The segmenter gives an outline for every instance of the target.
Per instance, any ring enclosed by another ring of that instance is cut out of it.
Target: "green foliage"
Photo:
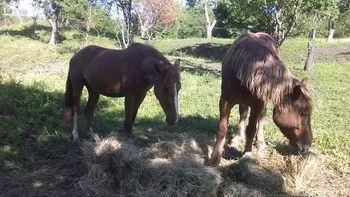
[[[88,30],[92,29],[96,31],[98,35],[102,35],[109,36],[114,34],[116,23],[111,17],[107,10],[101,7],[95,5],[89,0],[66,0],[61,3],[62,9],[62,17],[69,20],[78,21],[82,23],[85,30],[82,31],[83,34],[88,28]]]
[[[255,31],[262,31],[266,30],[267,24],[266,19],[263,15],[263,1],[252,1],[240,0],[236,1],[230,0],[220,0],[214,12],[215,13],[215,17],[218,21],[216,26],[221,29],[214,32],[214,36],[225,37],[235,37],[245,31],[249,28]]]
[[[179,18],[170,27],[157,29],[156,37],[161,38],[186,38],[203,37],[205,33],[205,25],[204,10],[199,7],[190,7],[188,8],[183,8],[181,11]]]
[[[335,32],[334,37],[350,37],[350,19],[349,21],[350,15],[350,8],[348,11],[341,13],[335,23]]]
[[[220,29],[215,31],[215,36],[226,37],[234,37],[249,29],[252,31],[264,31],[273,34],[274,28],[274,20],[271,20],[268,14],[269,12],[274,13],[271,6],[273,6],[276,1],[266,1],[268,7],[265,9],[264,1],[261,0],[257,1],[248,1],[240,0],[236,1],[230,0],[220,0],[215,12],[216,17],[218,21],[217,25]],[[312,24],[310,22],[311,15],[315,14],[319,21],[326,19],[337,19],[339,11],[335,0],[310,0],[304,1],[300,4],[296,4],[297,1],[293,0],[281,0],[277,2],[279,7],[282,11],[282,28],[285,28],[285,33],[289,33],[286,30],[292,25],[294,20],[297,19],[295,22],[295,26],[287,36],[294,35],[301,35],[305,36],[308,35],[309,28]],[[327,36],[325,24],[321,24],[322,26],[318,35],[323,36]],[[300,7],[297,11],[297,18],[293,11],[295,5]],[[344,1],[342,5],[347,5]],[[344,21],[344,17],[340,20]]]
[[[315,15],[320,19],[326,18],[330,18],[334,19],[338,17],[337,16],[339,12],[339,10],[337,6],[337,1],[335,0],[308,0],[304,2],[303,3],[303,11],[308,15]]]

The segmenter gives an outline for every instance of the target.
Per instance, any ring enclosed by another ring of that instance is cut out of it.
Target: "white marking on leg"
[[[245,119],[240,119],[240,121],[238,123],[238,130],[237,134],[233,134],[231,142],[229,145],[230,147],[234,147],[236,148],[238,147],[245,142],[245,129],[246,131]]]
[[[93,131],[93,129],[90,125],[89,131],[90,129],[90,134],[91,134],[95,133]]]
[[[253,156],[252,152],[245,152],[242,157],[245,158],[253,158]]]
[[[246,127],[245,120],[243,119],[241,119],[238,124],[238,134],[237,134],[240,138],[245,139],[245,133]]]
[[[178,119],[179,114],[178,99],[178,94],[176,86],[176,84],[175,82],[174,89],[174,104],[176,112],[176,119]]]
[[[256,136],[256,144],[259,151],[260,151],[264,150],[267,146],[264,139],[263,127],[264,123],[264,118],[261,118],[258,122],[257,128],[258,126],[258,132]]]
[[[73,122],[73,129],[72,133],[73,139],[74,141],[78,141],[79,140],[78,133],[78,116],[77,112],[74,113]]]

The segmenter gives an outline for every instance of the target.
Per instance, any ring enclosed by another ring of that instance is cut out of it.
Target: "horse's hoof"
[[[257,142],[256,145],[259,152],[260,152],[264,151],[267,147],[266,143],[264,142]]]
[[[75,143],[79,143],[80,141],[81,140],[77,137],[73,137],[73,140],[71,140]]]
[[[91,133],[91,137],[92,141],[96,144],[100,143],[102,141],[102,137],[98,136],[100,135],[96,133]]]
[[[253,158],[253,156],[252,152],[245,152],[242,157],[245,158]]]
[[[214,167],[219,165],[220,163],[220,158],[216,157],[212,157],[208,159],[207,159],[205,163],[205,165],[209,166],[213,166]]]
[[[231,147],[236,148],[238,147],[245,142],[245,138],[240,137],[240,136],[237,135],[233,137],[230,144],[227,146]]]

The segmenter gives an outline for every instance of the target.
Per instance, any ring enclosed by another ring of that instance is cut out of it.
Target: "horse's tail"
[[[72,120],[73,116],[73,88],[72,86],[70,74],[68,72],[68,75],[66,83],[66,89],[64,101],[64,120],[67,122]]]

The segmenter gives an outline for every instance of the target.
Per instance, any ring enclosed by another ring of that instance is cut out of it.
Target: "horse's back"
[[[226,53],[222,63],[222,89],[229,94],[245,94],[246,97],[252,97],[252,96],[265,101],[269,100],[273,97],[278,97],[273,94],[273,89],[278,90],[277,92],[281,93],[285,85],[284,82],[289,83],[292,76],[288,69],[282,63],[277,53],[277,45],[272,37],[265,33],[260,32],[258,33],[245,33],[235,40],[232,45]]]
[[[131,45],[127,48],[122,50],[109,49],[94,45],[88,46],[80,50],[76,55],[72,57],[70,64],[70,75],[78,80],[82,80],[97,92],[107,96],[111,96],[116,97],[125,96],[126,94],[134,89],[141,88],[141,89],[150,87],[149,86],[144,79],[142,66],[146,58],[152,58],[164,61],[167,61],[165,57],[157,50],[150,46],[143,44],[136,43]]]

